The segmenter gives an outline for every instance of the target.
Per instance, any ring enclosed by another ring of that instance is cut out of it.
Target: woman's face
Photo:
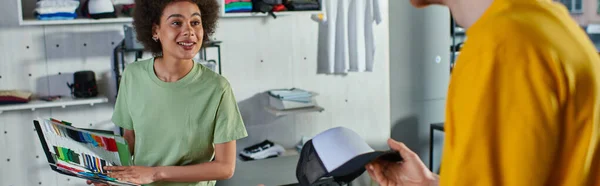
[[[163,56],[170,56],[179,59],[191,59],[196,56],[202,44],[203,40],[204,31],[202,26],[201,13],[198,6],[196,4],[186,1],[180,1],[178,2],[170,3],[164,9],[160,19],[160,25],[155,26],[154,35],[161,43],[163,52]]]

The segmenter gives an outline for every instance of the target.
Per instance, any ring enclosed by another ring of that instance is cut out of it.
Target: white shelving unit
[[[270,16],[269,14],[257,12],[251,13],[253,12],[241,13],[226,13],[223,11],[221,15],[222,18],[232,18],[251,17],[265,17]],[[286,16],[302,14],[309,14],[307,15],[313,14],[322,13],[322,11],[284,11],[282,12],[275,12],[273,13],[277,16]]]
[[[323,107],[317,106],[312,107],[295,109],[283,110],[279,110],[274,108],[270,106],[265,106],[265,110],[276,116],[280,116],[292,114],[296,114],[312,112],[321,112],[325,109]]]
[[[217,182],[217,186],[227,186],[250,185],[257,185],[261,184],[266,185],[285,185],[297,183],[297,180],[295,172],[300,155],[288,155],[268,159],[248,161],[237,161],[234,176],[229,179]]]
[[[32,26],[55,25],[62,25],[85,24],[97,24],[120,23],[130,23],[134,20],[130,17],[107,18],[103,19],[78,18],[71,20],[39,20],[34,17],[32,12],[36,2],[35,0],[17,0],[18,7],[18,11],[19,25],[24,26]],[[225,8],[224,4],[225,0],[219,0],[221,7],[220,14],[221,18],[232,18],[255,17],[266,17],[270,15],[263,13],[254,12],[240,13],[225,13]],[[275,15],[280,16],[286,16],[300,14],[309,14],[322,13],[322,11],[291,11],[275,12]]]
[[[125,24],[134,22],[132,17],[119,17],[117,18],[95,19],[83,18],[79,18],[71,20],[40,20],[31,18],[21,19],[19,23],[22,26],[30,26],[53,25],[63,25],[86,24],[100,24],[121,23],[125,23]],[[232,18],[255,17],[266,17],[270,15],[263,13],[251,12],[245,13],[223,13],[221,14],[221,18]],[[298,14],[308,14],[321,13],[321,11],[298,11],[296,12],[275,12],[275,15],[280,16],[286,16]]]
[[[54,101],[33,100],[28,103],[4,105],[0,105],[0,114],[7,111],[26,110],[30,110],[35,111],[36,109],[51,108],[55,108],[60,107],[64,108],[68,106],[88,105],[93,106],[96,104],[107,103],[109,98],[99,96],[94,98],[62,98],[58,100]]]
[[[120,18],[115,18],[99,19],[95,19],[79,18],[71,20],[42,20],[32,19],[20,20],[20,25],[25,26],[47,25],[61,25],[82,24],[97,24],[118,23],[130,23],[134,20],[130,17],[122,17]]]
[[[226,13],[225,10],[225,0],[219,0],[220,6],[220,16],[223,18],[233,18],[254,17],[265,17],[270,16],[269,14],[265,13],[256,12],[252,12]],[[306,11],[287,11],[275,12],[273,13],[277,16],[285,16],[301,14],[307,14],[307,15],[320,13],[324,12],[321,10],[308,10]],[[321,7],[323,7],[323,2],[321,2]]]
[[[287,148],[280,156],[276,157],[268,158],[264,159],[252,160],[245,160],[241,159],[238,155],[237,159],[238,157],[237,161],[240,163],[249,163],[266,161],[273,160],[279,158],[281,158],[291,156],[299,156],[299,153],[297,149],[295,148]]]
[[[231,179],[223,180],[218,182],[216,186],[226,186],[249,185],[257,185],[261,184],[266,185],[285,185],[297,183],[297,179],[295,175],[296,166],[300,156],[299,152],[294,148],[292,149],[287,149],[281,156],[267,159],[244,161],[240,160],[236,161],[236,169],[234,175]]]
[[[18,10],[19,25],[24,26],[31,26],[54,25],[60,25],[83,24],[96,24],[119,23],[132,23],[132,18],[130,17],[106,18],[104,19],[97,19],[85,18],[81,17],[71,20],[38,20],[33,16],[33,12],[36,5],[37,0],[17,0]]]

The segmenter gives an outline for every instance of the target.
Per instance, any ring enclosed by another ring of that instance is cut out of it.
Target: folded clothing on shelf
[[[304,11],[315,10],[319,10],[322,8],[321,7],[318,1],[314,0],[289,0],[285,3],[285,7],[290,10],[293,11]]]
[[[30,100],[32,94],[31,92],[15,90],[0,90],[0,105],[7,104],[24,103],[28,103]]]
[[[133,15],[134,9],[135,11],[135,4],[124,4],[126,5],[121,5],[120,13],[125,16],[132,17]]]
[[[285,110],[296,109],[313,107],[317,105],[315,99],[311,98],[307,101],[301,101],[285,100],[281,99],[271,96],[269,96],[269,105],[274,108],[280,110]]]
[[[252,10],[252,2],[249,1],[251,0],[245,0],[241,1],[240,0],[236,1],[230,1],[229,3],[225,4],[225,11],[226,13],[241,12],[251,12]]]
[[[41,14],[36,17],[40,20],[67,20],[74,19],[78,16],[77,15],[76,13],[53,13],[49,14]]]
[[[252,0],[225,0],[225,4],[229,4],[239,2],[252,2]]]
[[[296,88],[292,88],[290,89],[277,89],[268,91],[268,94],[274,97],[284,100],[302,102],[310,102],[311,98],[313,97],[313,93],[300,89]]]
[[[117,17],[114,5],[112,1],[110,0],[88,0],[83,4],[82,8],[82,12],[83,16],[95,19],[113,18]]]
[[[269,97],[269,102],[270,106],[276,109],[283,110],[295,109],[313,107],[317,105],[314,97],[314,93],[300,89],[296,88],[292,88],[290,89],[277,89],[268,91]]]
[[[277,157],[281,156],[285,151],[285,150],[281,145],[277,144],[274,143],[268,140],[266,140],[262,142],[243,149],[239,154],[242,159],[247,161],[250,160],[256,160]]]
[[[36,7],[34,11],[34,15],[41,20],[63,20],[76,19],[77,15],[76,11],[80,4],[79,1],[73,0],[41,0],[36,3]]]

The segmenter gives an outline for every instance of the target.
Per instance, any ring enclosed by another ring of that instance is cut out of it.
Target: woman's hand
[[[368,164],[366,167],[370,176],[382,186],[424,186],[437,185],[437,176],[428,169],[419,158],[418,156],[402,143],[389,139],[388,144],[391,149],[399,152],[403,159],[401,162],[392,162],[380,160],[376,160]]]
[[[103,183],[99,183],[88,180],[87,179],[87,184],[90,185],[94,184],[92,185],[96,186],[110,186],[107,184]]]
[[[149,184],[157,181],[157,175],[158,171],[153,167],[137,166],[105,166],[105,170],[109,171],[108,176],[124,182],[128,182],[136,184]]]

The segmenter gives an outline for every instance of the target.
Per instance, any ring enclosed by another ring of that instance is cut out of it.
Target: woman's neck
[[[165,82],[173,82],[177,81],[181,79],[189,73],[193,67],[193,60],[189,59],[190,60],[183,60],[174,58],[167,56],[157,57],[154,64],[155,73],[159,79]]]

